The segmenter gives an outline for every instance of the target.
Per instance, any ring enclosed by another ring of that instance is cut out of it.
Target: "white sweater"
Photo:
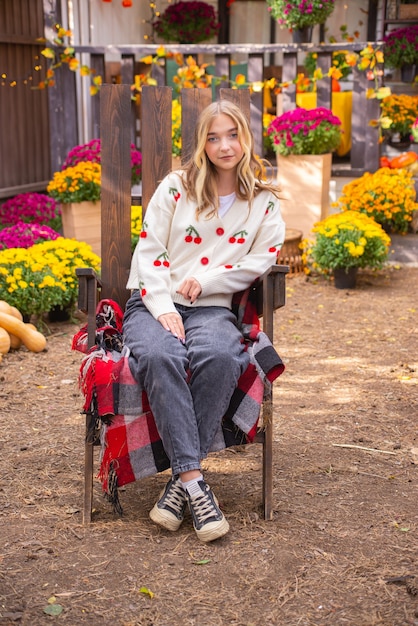
[[[176,312],[174,303],[190,306],[222,306],[230,308],[233,294],[245,289],[274,263],[285,238],[285,225],[280,214],[279,201],[269,190],[262,191],[255,197],[250,211],[247,202],[237,199],[223,218],[215,217],[208,219],[203,215],[196,219],[196,205],[188,200],[179,173],[170,173],[159,185],[150,202],[144,217],[141,235],[133,256],[127,289],[140,289],[144,303],[155,319],[165,313]],[[176,292],[183,280],[193,276],[202,286],[202,293],[193,305]]]

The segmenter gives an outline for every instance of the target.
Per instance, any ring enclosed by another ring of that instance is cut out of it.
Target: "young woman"
[[[229,525],[201,472],[201,460],[207,456],[238,381],[250,362],[231,306],[233,294],[245,289],[274,263],[285,236],[285,226],[280,214],[277,186],[259,179],[261,167],[253,152],[253,138],[247,119],[236,105],[224,100],[210,104],[201,114],[198,122],[194,155],[182,170],[169,174],[159,185],[148,206],[140,239],[134,253],[127,287],[133,291],[127,305],[123,325],[125,340],[131,351],[130,365],[135,378],[147,394],[160,436],[171,463],[172,476],[150,514],[151,520],[169,530],[174,531],[180,527],[188,503],[198,538],[207,543],[228,533]]]

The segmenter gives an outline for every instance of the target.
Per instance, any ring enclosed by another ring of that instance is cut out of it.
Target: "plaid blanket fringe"
[[[92,441],[100,434],[101,447],[99,477],[106,498],[118,514],[123,514],[117,488],[129,483],[165,470],[171,465],[165,452],[146,395],[132,376],[129,366],[129,348],[124,344],[121,332],[123,313],[118,304],[111,300],[100,300],[96,313],[96,345],[88,351],[87,344],[87,325],[73,336],[72,348],[85,354],[80,366],[79,383],[84,398],[83,412],[91,416],[91,432],[87,433],[87,438]],[[250,355],[250,364],[239,380],[228,409],[213,443],[212,452],[231,446],[252,442],[256,434],[261,404],[272,383],[284,370],[284,365],[267,336],[261,331],[254,303],[251,297],[255,290],[251,288],[234,296],[233,307]]]

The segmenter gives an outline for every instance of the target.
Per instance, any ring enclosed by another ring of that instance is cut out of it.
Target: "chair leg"
[[[273,427],[272,420],[269,419],[265,428],[263,446],[263,495],[264,517],[265,520],[273,520],[273,469],[272,465],[273,457]],[[266,405],[270,400],[266,399],[265,402]]]
[[[83,524],[87,524],[91,523],[92,515],[93,481],[93,474],[94,446],[87,435],[89,432],[90,421],[92,419],[90,415],[86,415],[86,427],[85,450],[84,479],[84,497],[83,520]]]

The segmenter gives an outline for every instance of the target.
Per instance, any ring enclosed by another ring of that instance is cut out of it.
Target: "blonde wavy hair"
[[[197,203],[196,218],[205,211],[208,219],[216,215],[219,204],[217,189],[217,175],[216,168],[208,158],[205,150],[208,134],[214,119],[221,114],[229,115],[237,129],[238,138],[243,151],[243,156],[238,165],[235,192],[238,199],[247,200],[250,211],[253,198],[262,190],[269,190],[279,197],[279,188],[271,181],[261,180],[265,173],[266,165],[271,165],[266,161],[256,156],[254,152],[254,138],[248,120],[239,107],[228,100],[221,100],[212,103],[201,112],[197,124],[195,134],[195,147],[193,155],[188,162],[183,165],[181,174],[188,198]]]

